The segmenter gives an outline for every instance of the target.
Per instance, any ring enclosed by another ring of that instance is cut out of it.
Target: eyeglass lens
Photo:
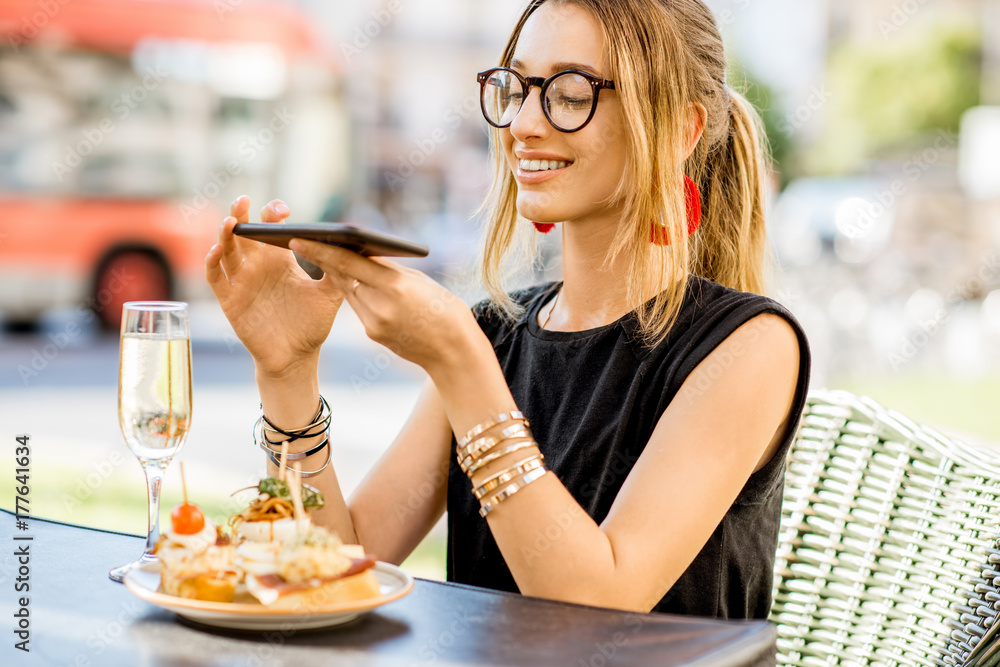
[[[578,129],[586,123],[592,112],[594,101],[594,90],[590,82],[584,77],[578,74],[567,72],[553,79],[546,90],[543,102],[546,113],[552,123],[559,129],[570,131]],[[502,70],[496,70],[489,76],[483,89],[483,106],[491,122],[499,126],[509,125],[517,114],[525,97],[524,87],[519,79],[510,72]]]

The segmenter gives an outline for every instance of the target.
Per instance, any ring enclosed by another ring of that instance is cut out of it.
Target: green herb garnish
[[[275,497],[291,500],[291,495],[288,483],[275,477],[267,477],[261,480],[257,488],[260,493]],[[323,507],[325,503],[323,495],[315,488],[305,484],[301,484],[303,509],[319,509]]]

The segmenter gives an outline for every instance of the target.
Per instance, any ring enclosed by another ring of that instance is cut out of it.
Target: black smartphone
[[[239,223],[234,226],[233,233],[244,237],[288,249],[288,243],[293,237],[317,241],[346,248],[365,256],[418,257],[428,256],[429,249],[425,246],[392,236],[372,231],[349,224],[325,222],[314,223]]]

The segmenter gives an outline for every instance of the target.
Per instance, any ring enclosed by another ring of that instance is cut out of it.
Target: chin
[[[526,200],[522,199],[523,195],[518,197],[516,207],[519,214],[527,220],[543,223],[559,223],[567,219],[559,216],[559,212],[554,210],[551,206],[546,206],[534,201],[535,197]]]

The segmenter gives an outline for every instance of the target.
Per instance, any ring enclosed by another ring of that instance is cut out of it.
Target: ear
[[[689,106],[689,125],[688,144],[686,148],[685,158],[691,156],[704,132],[707,121],[707,110],[702,104],[693,102]]]

